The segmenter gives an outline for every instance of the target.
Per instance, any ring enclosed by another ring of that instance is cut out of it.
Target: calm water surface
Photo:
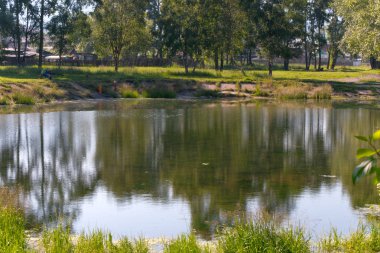
[[[320,235],[327,232],[332,225],[345,234],[355,228],[362,217],[357,209],[368,203],[378,203],[377,191],[368,179],[353,187],[351,173],[355,163],[355,151],[361,144],[352,136],[369,134],[380,127],[380,111],[377,105],[356,105],[337,103],[262,102],[258,103],[174,101],[156,100],[134,100],[136,101],[91,102],[52,106],[35,109],[26,108],[11,113],[7,112],[0,115],[0,186],[22,185],[22,192],[27,208],[28,221],[31,226],[56,224],[63,217],[71,222],[75,232],[97,228],[106,229],[117,236],[147,237],[174,236],[194,230],[202,239],[211,239],[218,225],[230,223],[236,214],[250,215],[262,211],[279,216],[286,222],[304,225],[311,234]]]

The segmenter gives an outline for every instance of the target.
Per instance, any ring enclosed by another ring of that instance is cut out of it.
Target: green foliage
[[[224,229],[219,236],[219,247],[221,251],[225,253],[248,252],[260,252],[264,253],[280,252],[305,253],[310,252],[309,240],[305,235],[302,229],[294,228],[280,228],[273,223],[274,222],[258,219],[252,222],[244,223],[238,223],[231,228]]]
[[[138,98],[140,95],[137,90],[134,89],[130,87],[122,87],[119,91],[122,98]]]
[[[198,97],[215,98],[220,97],[220,93],[216,90],[210,90],[200,89],[196,91],[195,96]]]
[[[375,182],[377,185],[380,181],[380,169],[377,164],[378,164],[378,158],[380,158],[380,150],[378,147],[380,139],[380,129],[373,134],[367,137],[365,136],[356,136],[357,139],[367,144],[367,148],[358,148],[356,158],[363,161],[358,165],[357,165],[353,172],[352,179],[355,184],[362,176],[369,175],[375,174]]]
[[[143,90],[142,95],[142,97],[147,98],[170,98],[168,99],[176,98],[176,93],[175,91],[164,86],[156,86],[158,87],[154,87]]]
[[[337,12],[345,21],[346,31],[342,39],[343,49],[353,54],[361,55],[367,58],[380,56],[380,44],[378,43],[379,39],[380,29],[378,25],[376,25],[379,21],[378,11],[380,7],[380,3],[378,1],[366,0],[334,0],[334,6],[337,10]]]
[[[4,208],[0,206],[0,252],[25,252],[26,246],[26,236],[25,231],[24,218],[22,213],[14,209],[10,208]]]

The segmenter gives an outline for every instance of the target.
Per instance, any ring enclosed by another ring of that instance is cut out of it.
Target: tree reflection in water
[[[182,199],[188,201],[191,215],[191,228],[204,238],[209,238],[213,233],[217,224],[230,222],[233,216],[227,215],[237,211],[244,213],[251,210],[250,203],[255,202],[260,209],[272,214],[279,214],[286,217],[296,208],[297,198],[307,192],[317,193],[322,189],[335,187],[337,179],[342,184],[344,190],[349,196],[353,207],[376,202],[376,191],[366,180],[354,188],[351,182],[351,173],[355,160],[354,153],[359,144],[352,136],[371,133],[380,125],[380,112],[374,107],[352,106],[330,103],[255,103],[154,101],[144,100],[131,102],[102,102],[88,106],[82,111],[59,109],[55,112],[45,110],[35,113],[4,114],[0,116],[0,185],[21,185],[27,202],[29,223],[55,225],[61,216],[65,220],[74,223],[81,211],[79,202],[93,194],[101,184],[121,203],[127,202],[135,196],[148,196],[151,200],[170,205],[172,199]],[[337,175],[336,181],[320,175]]]

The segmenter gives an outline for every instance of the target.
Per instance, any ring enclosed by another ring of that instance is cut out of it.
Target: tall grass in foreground
[[[176,239],[166,244],[164,249],[164,253],[207,253],[212,251],[206,247],[202,247],[198,242],[194,234],[189,234],[191,235],[182,235],[180,236]]]
[[[328,236],[320,241],[318,245],[319,249],[317,250],[320,252],[332,253],[333,252],[346,252],[351,253],[362,252],[371,253],[380,252],[380,224],[373,224],[368,227],[361,225],[358,228],[358,229],[346,237],[339,235],[336,230],[332,230]]]
[[[25,252],[26,248],[26,237],[24,223],[24,219],[22,213],[13,209],[9,208],[0,208],[0,252]]]
[[[296,228],[280,228],[273,222],[262,220],[254,220],[256,221],[245,223],[238,223],[233,228],[223,230],[219,239],[219,248],[220,252],[229,253],[243,252],[262,253],[282,253],[280,252],[304,253],[311,252],[309,242],[309,240],[302,229]]]

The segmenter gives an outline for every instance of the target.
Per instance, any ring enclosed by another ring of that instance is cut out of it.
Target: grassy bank
[[[361,90],[373,92],[377,94],[378,88],[373,86],[380,85],[380,77],[377,72],[364,67],[356,68],[339,68],[335,71],[306,71],[296,68],[289,71],[275,70],[273,78],[269,78],[266,70],[259,67],[243,70],[225,70],[221,72],[209,69],[200,69],[193,73],[185,74],[181,67],[128,67],[122,68],[116,74],[111,67],[63,67],[59,69],[55,67],[48,67],[53,73],[52,80],[40,78],[40,71],[35,67],[28,67],[20,68],[2,66],[0,70],[0,105],[15,104],[29,104],[49,102],[58,100],[74,100],[86,98],[98,98],[121,97],[131,98],[138,97],[157,97],[172,98],[181,93],[189,91],[202,94],[199,90],[211,90],[222,95],[231,91],[245,94],[245,96],[265,96],[289,98],[286,94],[291,94],[295,91],[299,93],[297,98],[314,98],[320,96],[311,94],[319,92],[311,89],[328,84],[333,88],[332,92],[344,94],[349,93],[356,93]],[[289,88],[289,82],[299,87],[304,86],[303,91],[299,88]],[[282,90],[275,90],[281,86]]]
[[[185,253],[220,252],[224,253],[249,252],[291,252],[296,253],[319,252],[380,252],[380,227],[378,223],[374,225],[360,228],[347,237],[342,237],[333,231],[330,235],[317,242],[312,242],[302,228],[292,227],[284,228],[269,219],[258,218],[249,222],[242,223],[238,222],[232,227],[221,229],[213,242],[208,243],[200,242],[193,234],[187,235],[182,235],[177,238],[163,242],[163,253]],[[152,250],[149,241],[144,239],[131,240],[127,238],[122,238],[116,241],[112,239],[112,235],[99,230],[74,236],[70,233],[70,229],[59,226],[54,229],[47,229],[43,231],[39,239],[32,245],[25,231],[25,224],[22,212],[12,208],[0,208],[0,252],[35,252],[58,253],[68,252],[79,253],[115,253],[122,252],[140,253],[157,252]]]

